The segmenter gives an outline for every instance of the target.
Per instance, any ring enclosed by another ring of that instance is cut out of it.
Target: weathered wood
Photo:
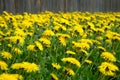
[[[115,12],[119,12],[120,10],[120,4],[119,6],[120,0],[0,0],[0,13],[2,13],[5,9],[7,12],[18,13],[28,12],[31,13],[38,13],[48,10],[48,11],[59,12],[59,11],[64,12],[80,11],[98,12],[110,12],[114,11]]]

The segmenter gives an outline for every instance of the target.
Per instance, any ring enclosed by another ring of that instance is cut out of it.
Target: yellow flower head
[[[2,57],[7,59],[11,59],[12,57],[12,55],[8,52],[5,51],[1,53]]]
[[[105,62],[101,62],[103,63],[98,67],[100,72],[107,76],[115,76],[115,71],[118,71],[119,70],[117,66],[112,63]]]
[[[74,52],[69,50],[65,52],[68,54],[72,54],[73,55],[77,53]]]
[[[90,49],[90,45],[88,43],[80,42],[82,43],[78,42],[74,42],[73,40],[72,44],[73,42],[73,48],[78,49]]]
[[[76,66],[80,67],[82,65],[80,63],[77,59],[70,57],[66,58],[62,58],[61,60],[64,62],[69,62],[76,65]]]
[[[69,68],[65,67],[64,68],[64,69],[67,73],[68,74],[72,76],[76,75],[75,74],[73,70]]]
[[[52,66],[57,69],[60,69],[62,67],[60,65],[56,63],[52,63]]]
[[[0,80],[23,80],[23,77],[21,75],[17,74],[10,74],[2,73],[4,74],[0,74]]]
[[[59,39],[60,43],[64,46],[66,46],[66,39],[63,37],[62,37],[57,38]]]
[[[98,49],[103,51],[107,51],[106,50],[104,47],[100,46],[98,46]]]
[[[93,62],[90,60],[85,60],[86,63],[91,64]]]
[[[14,48],[13,51],[18,54],[22,54],[22,51],[18,48]]]
[[[112,44],[112,40],[111,39],[107,39],[105,40],[106,44]]]
[[[27,50],[33,51],[37,51],[35,49],[35,45],[28,45],[27,48]]]
[[[116,62],[116,59],[112,53],[108,52],[103,52],[101,55],[102,58],[108,61],[112,62]]]
[[[22,46],[24,43],[24,37],[18,36],[12,36],[8,38],[11,39],[9,40],[15,44],[19,44],[18,43]]]
[[[50,74],[53,80],[59,80],[57,76],[53,73]]]
[[[39,70],[39,66],[34,63],[24,62],[20,63],[16,63],[12,64],[11,68],[14,69],[23,69],[27,72],[30,73],[31,72],[35,72]]]
[[[14,69],[18,69],[22,68],[22,63],[15,63],[13,64],[12,64],[11,68]]]
[[[0,61],[0,66],[1,70],[8,70],[8,64],[7,66],[6,62],[2,61]]]
[[[35,41],[36,46],[40,49],[39,50],[43,51],[43,47],[41,43],[39,41]]]
[[[27,72],[30,73],[31,72],[35,72],[39,70],[39,66],[34,63],[24,62],[22,64],[23,69]]]
[[[43,33],[44,36],[53,36],[54,34],[55,33],[51,30],[45,30]]]
[[[44,42],[42,43],[48,46],[46,47],[49,47],[51,43],[49,39],[43,37],[39,39],[40,42]]]
[[[82,49],[79,51],[82,52],[84,54],[86,55],[84,56],[88,56],[88,54],[89,54],[86,50]]]

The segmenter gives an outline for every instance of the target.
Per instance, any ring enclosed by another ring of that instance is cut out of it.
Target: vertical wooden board
[[[77,6],[79,12],[80,10],[80,1],[82,0],[77,0]]]
[[[17,11],[18,7],[18,0],[17,1],[15,0],[15,13],[19,12]]]
[[[64,12],[64,8],[65,2],[64,4],[65,0],[59,0],[59,11]]]
[[[27,0],[27,9],[26,7],[27,12],[31,13],[32,12],[31,7],[31,0]]]
[[[67,10],[67,12],[73,11],[72,10],[73,5],[71,5],[71,0],[67,0],[66,4]]]
[[[48,0],[46,4],[47,9],[48,11],[52,11],[53,9],[54,4],[52,3],[55,1],[51,0]]]
[[[67,0],[64,0],[64,12],[67,12]]]
[[[15,14],[15,1],[13,0],[11,0],[11,4],[10,9],[11,7],[11,12]]]
[[[67,12],[69,12],[73,11],[74,5],[73,0],[67,0],[67,7],[66,5],[67,9]]]
[[[86,5],[85,7],[87,8],[85,10],[89,12],[91,11],[90,4],[90,0],[85,0],[86,2],[85,6]],[[94,4],[93,3],[93,5],[94,5]]]
[[[84,11],[86,12],[88,6],[87,3],[88,0],[84,0]]]
[[[98,12],[102,11],[102,0],[97,0],[96,3],[97,4],[96,7],[96,11]]]
[[[105,6],[106,0],[103,0],[103,4],[102,9],[103,7],[103,12],[105,12],[106,8],[106,4]]]
[[[116,2],[117,8],[117,12],[120,12],[120,0],[117,0],[117,4]]]
[[[31,4],[30,9],[31,7],[31,13],[34,13],[35,11],[35,1],[37,0],[31,0]]]
[[[48,9],[51,11],[55,11],[56,3],[55,5],[55,0],[50,0],[49,5],[50,8]]]
[[[58,12],[58,9],[57,0],[53,0],[53,6],[54,4],[53,9],[52,11],[57,12]]]
[[[26,11],[26,7],[27,9],[26,5],[27,7],[27,0],[26,0],[23,2],[23,7],[25,13]]]
[[[10,3],[9,5],[10,1],[11,0],[5,0],[5,6],[4,4],[5,8],[5,11],[10,12]]]
[[[15,0],[15,12],[18,13],[22,13],[23,11],[21,3],[24,1],[20,0]]]
[[[4,10],[4,1],[2,0],[0,0],[0,15]]]
[[[42,12],[43,0],[41,0],[40,5],[40,11]]]
[[[115,0],[110,3],[112,3],[111,6],[112,11],[116,12],[116,6],[117,0]]]
[[[111,4],[112,6],[111,0],[109,0],[108,8],[108,12],[111,12]]]
[[[56,7],[56,11],[54,12],[59,12],[59,5],[58,1],[60,0],[55,0]]]
[[[80,11],[84,11],[84,2],[85,1],[81,0],[79,2],[79,9]]]
[[[20,6],[19,10],[20,8],[20,13],[23,13],[24,11],[24,6],[23,8],[24,0],[20,0]]]
[[[106,7],[106,0],[104,0],[104,11],[105,13],[107,8]]]
[[[40,3],[41,7],[41,12],[45,11],[46,7],[45,6],[46,0],[41,0],[41,5]]]
[[[78,6],[77,1],[79,0],[75,0],[74,3],[75,7],[74,8],[75,11],[78,11]]]
[[[94,0],[90,0],[89,9],[90,12],[94,12],[95,10],[95,4]]]
[[[33,10],[34,9],[32,13],[36,13],[40,12],[40,0],[34,0],[31,2],[33,2],[32,6],[34,6]]]
[[[99,10],[99,6],[100,2],[99,4],[98,0],[96,0],[95,3],[95,11],[98,12]]]
[[[102,12],[105,12],[105,0],[102,0]]]

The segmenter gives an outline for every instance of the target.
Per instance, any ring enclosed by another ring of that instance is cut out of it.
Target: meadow
[[[47,11],[39,13],[40,14],[33,14],[25,12],[22,14],[14,14],[4,11],[0,16],[0,80],[120,80],[120,12],[105,12],[107,13],[99,12],[92,13],[88,12],[70,12],[62,13],[64,12],[55,13]]]

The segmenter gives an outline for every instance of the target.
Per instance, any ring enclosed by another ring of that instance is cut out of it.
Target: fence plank
[[[4,0],[0,0],[0,12],[1,14],[4,10],[4,6],[5,8],[4,4]]]

